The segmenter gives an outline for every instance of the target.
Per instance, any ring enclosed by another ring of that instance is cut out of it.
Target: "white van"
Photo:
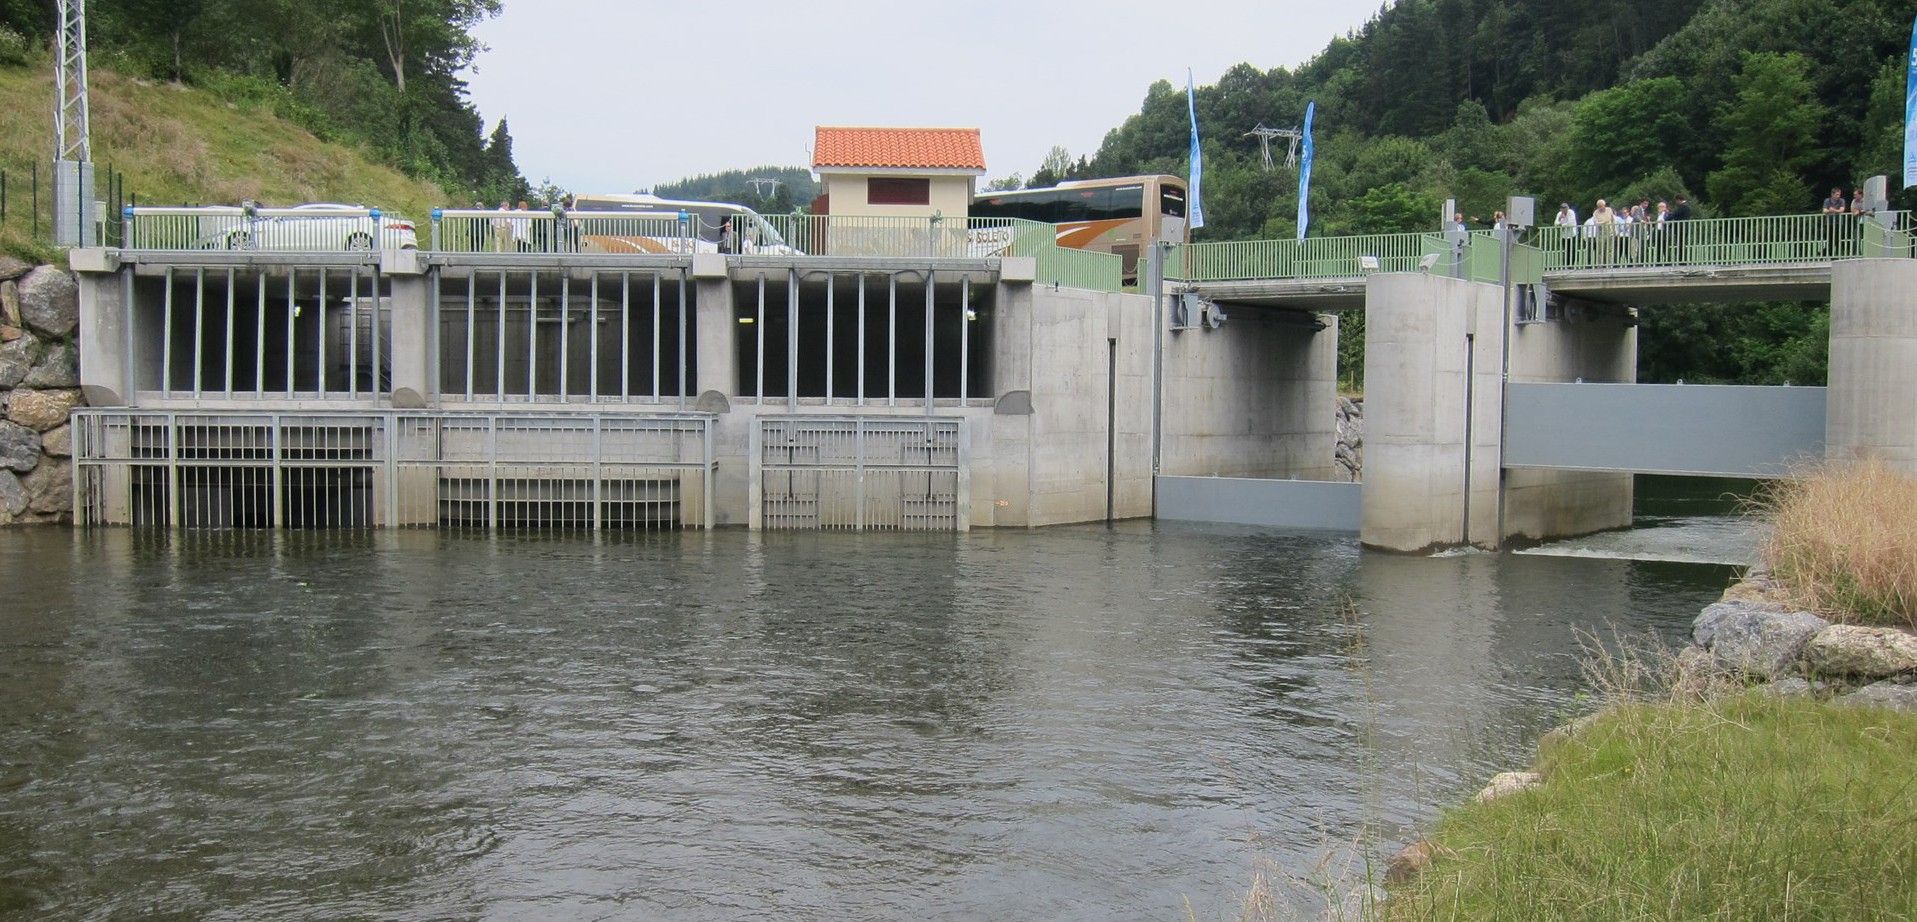
[[[578,252],[648,253],[722,252],[752,255],[800,255],[754,210],[735,204],[664,199],[650,194],[577,194],[567,217]]]

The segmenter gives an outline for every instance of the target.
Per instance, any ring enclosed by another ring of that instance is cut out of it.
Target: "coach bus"
[[[981,193],[975,197],[970,213],[974,218],[1018,218],[1057,225],[1057,243],[1061,246],[1118,254],[1123,260],[1126,280],[1136,280],[1138,259],[1150,241],[1189,242],[1186,182],[1170,175],[1148,175],[1063,182],[1051,188]]]

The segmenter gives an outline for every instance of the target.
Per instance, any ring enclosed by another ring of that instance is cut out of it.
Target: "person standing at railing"
[[[1573,263],[1579,223],[1577,213],[1568,202],[1563,202],[1553,222],[1561,241],[1560,245],[1563,250],[1563,257],[1567,266]]]
[[[507,252],[512,242],[512,222],[509,202],[502,199],[498,205],[498,210],[502,216],[492,219],[491,228],[493,239],[493,251],[498,252]]]
[[[516,204],[515,215],[511,220],[511,234],[514,251],[523,251],[528,248],[530,240],[531,220],[529,214],[530,209],[527,200],[522,199]]]
[[[1617,229],[1615,212],[1605,199],[1598,199],[1591,217],[1596,226],[1597,245],[1594,260],[1608,265],[1614,258]]]
[[[738,254],[738,240],[731,217],[727,217],[721,222],[719,238],[719,248],[721,253],[730,254]]]
[[[1850,206],[1843,196],[1841,187],[1833,187],[1828,198],[1822,203],[1822,213],[1827,224],[1827,255],[1835,256],[1839,251],[1847,229],[1852,223],[1849,218]]]

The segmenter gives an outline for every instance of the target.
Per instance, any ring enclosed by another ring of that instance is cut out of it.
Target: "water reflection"
[[[1380,849],[1491,771],[1515,764],[1575,691],[1574,627],[1679,630],[1724,577],[1713,569],[1490,554],[1428,559],[1362,554],[1344,538],[1144,524],[945,536],[714,533],[589,539],[443,534],[148,535],[125,531],[12,533],[0,539],[0,571],[14,575],[0,641],[0,912],[60,916],[621,918],[1182,917],[1186,898],[1203,919],[1226,912],[1260,860],[1302,872],[1326,846],[1359,841]]]

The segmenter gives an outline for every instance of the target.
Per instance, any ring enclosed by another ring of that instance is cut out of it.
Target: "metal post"
[[[326,323],[327,283],[330,272],[323,267],[319,270],[317,331],[318,349],[317,353],[318,363],[317,390],[318,396],[322,398],[326,397],[327,353],[328,332]]]
[[[370,395],[376,402],[382,392],[380,371],[382,365],[384,342],[381,333],[380,320],[382,309],[387,297],[383,292],[384,288],[383,271],[377,261],[372,264],[372,276],[370,281],[372,308],[370,319],[371,368],[369,374]],[[429,336],[437,333],[437,323],[428,323]],[[434,289],[433,310],[437,309],[437,288]],[[438,359],[437,351],[432,351],[435,367]],[[436,314],[430,313],[425,319],[432,320]]]
[[[788,326],[787,361],[787,393],[788,412],[796,414],[798,406],[799,328],[799,278],[796,268],[788,270],[787,322]]]
[[[865,403],[867,338],[866,333],[866,297],[865,274],[862,270],[857,276],[858,282],[858,331],[857,340],[858,350],[857,363],[858,377],[856,393],[857,405],[863,407]]]
[[[825,356],[825,384],[824,393],[826,406],[830,407],[833,396],[834,356],[834,290],[835,276],[829,270],[826,274],[826,333]]]
[[[662,274],[655,272],[652,278],[653,283],[652,312],[652,396],[655,402],[660,401],[662,394],[661,387],[662,365],[663,360],[661,327],[662,319]]]
[[[681,267],[677,281],[678,295],[677,351],[679,405],[682,409],[687,404],[687,355],[688,285],[689,277],[687,267]]]
[[[360,268],[357,264],[349,268],[350,283],[347,309],[349,324],[347,341],[348,361],[348,398],[358,398],[358,382],[357,378],[359,356],[357,330],[357,320],[361,299],[359,294]]]
[[[621,271],[620,342],[620,397],[623,402],[631,397],[630,383],[630,272]]]
[[[756,353],[757,404],[763,406],[765,399],[765,276],[761,272],[758,277],[757,312],[755,323]]]
[[[896,406],[897,338],[897,273],[889,275],[888,312],[888,381],[887,396],[888,406]]]
[[[203,377],[204,373],[204,287],[205,269],[195,268],[194,349],[194,364],[192,380],[193,399],[200,400],[204,389]]]
[[[226,303],[224,341],[224,373],[223,380],[225,396],[230,400],[234,393],[234,362],[236,314],[236,269],[228,268],[226,275]]]
[[[505,394],[506,328],[508,323],[506,306],[508,291],[507,272],[502,269],[499,273],[499,285],[497,311],[498,316],[495,333],[497,357],[495,369],[496,401],[503,403]]]
[[[527,401],[530,403],[536,400],[537,348],[538,271],[534,270],[530,276],[528,321],[529,339],[528,352],[529,356]]]
[[[959,367],[959,399],[961,408],[968,396],[969,374],[969,333],[972,315],[970,304],[970,277],[968,273],[961,279],[961,310],[960,317],[961,345]]]
[[[179,440],[176,414],[168,413],[166,417],[167,467],[169,484],[168,495],[169,506],[168,513],[169,518],[168,525],[177,528],[182,524],[183,499],[182,494],[182,479],[179,461]]]
[[[469,402],[474,399],[476,352],[476,297],[477,275],[476,271],[469,270],[467,278],[466,344],[465,397]]]
[[[561,304],[559,384],[558,392],[561,402],[568,400],[569,390],[569,355],[570,305],[569,301],[570,289],[570,270],[561,274]]]
[[[592,420],[593,425],[591,440],[592,457],[591,462],[592,483],[591,488],[591,527],[596,533],[603,528],[602,508],[602,432],[603,420],[595,414]]]
[[[255,342],[255,392],[257,396],[265,396],[264,344],[266,331],[266,269],[261,269],[257,271],[256,282],[257,310]]]
[[[120,273],[121,304],[124,331],[123,342],[124,346],[123,353],[125,389],[125,401],[128,406],[138,405],[137,395],[140,389],[134,356],[134,345],[136,337],[136,325],[133,292],[135,278],[133,266],[125,266]]]
[[[174,267],[168,265],[164,271],[162,350],[160,390],[163,398],[171,398],[171,372],[174,350],[173,346],[174,294]]]
[[[490,530],[497,531],[499,524],[498,496],[499,488],[497,469],[498,441],[497,437],[498,417],[494,415],[488,417],[487,456],[487,476],[488,526]],[[503,364],[500,374],[503,380]]]
[[[287,400],[291,400],[295,391],[296,341],[295,334],[297,315],[296,283],[298,271],[297,267],[288,267],[286,314],[287,322],[286,345],[286,379],[285,395]]]
[[[1152,241],[1147,250],[1146,277],[1144,287],[1152,299],[1153,309],[1153,321],[1151,330],[1153,354],[1152,367],[1151,458],[1153,509],[1156,515],[1156,481],[1160,473],[1162,445],[1163,365],[1163,342],[1165,334],[1164,303],[1164,270],[1166,253],[1172,244],[1166,241]]]
[[[928,269],[925,278],[924,363],[924,393],[926,413],[928,417],[934,414],[935,400],[934,376],[935,370],[934,356],[935,340],[935,281],[933,271]]]
[[[599,358],[599,271],[593,270],[590,278],[589,295],[590,300],[589,317],[589,399],[594,405],[598,402]]]

